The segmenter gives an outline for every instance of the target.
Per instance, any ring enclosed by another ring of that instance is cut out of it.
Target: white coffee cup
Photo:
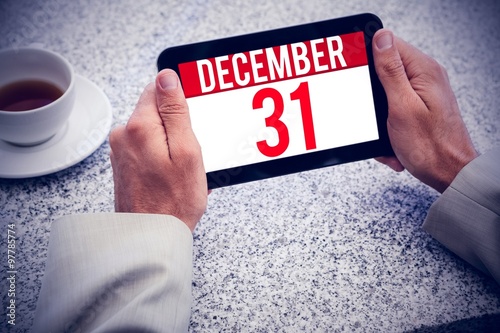
[[[50,139],[64,126],[72,111],[75,99],[75,77],[73,69],[70,63],[60,55],[51,51],[39,48],[28,48],[5,49],[0,51],[0,95],[4,88],[16,82],[25,81],[43,81],[51,84],[61,90],[62,95],[48,104],[40,107],[21,111],[5,111],[9,107],[0,105],[0,139],[15,145],[28,146],[40,144]]]

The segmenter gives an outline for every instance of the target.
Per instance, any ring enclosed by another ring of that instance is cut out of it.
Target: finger
[[[149,83],[144,89],[137,103],[135,108],[126,125],[123,129],[121,129],[122,140],[116,140],[124,149],[123,145],[127,142],[137,148],[140,147],[144,151],[159,151],[161,152],[166,151],[166,145],[164,151],[158,144],[166,141],[165,130],[157,108],[156,93],[156,88],[154,83]],[[126,147],[126,149],[133,148],[131,147]]]
[[[395,43],[395,39],[393,34],[390,30],[382,29],[375,33],[373,47],[375,69],[387,95],[388,100],[400,98],[402,93],[414,93],[406,73],[405,68],[398,49]]]
[[[387,156],[389,157],[382,156],[384,157],[379,157],[375,158],[375,160],[389,167],[395,171],[397,172],[401,172],[405,170],[404,166],[402,164],[397,157],[391,156]]]
[[[177,75],[173,70],[165,69],[158,74],[156,81],[156,101],[160,118],[161,118],[167,137],[167,141],[169,148],[170,154],[172,154],[172,148],[180,147],[188,145],[194,141],[194,135],[191,128],[188,106],[181,86]]]
[[[149,83],[145,88],[142,93],[130,118],[129,121],[138,121],[145,123],[156,123],[161,124],[161,118],[160,118],[157,110],[156,93],[155,83]]]

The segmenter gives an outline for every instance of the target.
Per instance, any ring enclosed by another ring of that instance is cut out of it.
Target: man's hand
[[[147,86],[141,96],[134,111],[126,125],[114,129],[110,136],[111,153],[110,157],[113,169],[115,192],[115,211],[120,212],[163,214],[172,215],[180,219],[193,231],[204,212],[207,204],[207,186],[200,146],[192,130],[186,101],[176,73],[171,70],[163,70],[158,75],[155,83]]]
[[[394,37],[391,31],[382,28],[374,36],[373,48],[376,71],[387,95],[389,108],[389,114],[387,124],[390,139],[396,158],[384,157],[376,159],[397,171],[407,170],[419,180],[441,192],[447,188],[461,169],[479,154],[474,148],[462,118],[445,69],[433,59],[399,38]]]

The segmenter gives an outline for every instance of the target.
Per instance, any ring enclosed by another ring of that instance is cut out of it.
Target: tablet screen
[[[189,107],[193,129],[202,147],[205,169],[209,172],[320,151],[379,139],[378,131],[363,33],[352,33],[226,55],[179,64],[179,69]],[[357,41],[362,46],[361,50],[356,45]]]
[[[385,97],[374,72],[370,67],[371,45],[367,32],[358,28],[345,29],[345,22],[339,34],[328,21],[296,27],[167,49],[159,58],[158,69],[169,67],[177,71],[180,77],[189,108],[193,129],[202,149],[204,165],[212,188],[376,156],[389,150],[385,124],[387,115]],[[366,17],[351,21],[367,25]]]

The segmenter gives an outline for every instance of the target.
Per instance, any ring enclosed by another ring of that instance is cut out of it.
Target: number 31
[[[265,120],[266,127],[270,127],[275,128],[278,134],[278,142],[275,146],[271,146],[264,140],[257,142],[257,147],[262,154],[269,157],[276,157],[285,152],[289,144],[289,134],[288,129],[284,123],[280,120],[284,110],[284,103],[282,95],[276,89],[270,88],[265,88],[258,91],[253,98],[253,110],[263,108],[263,101],[268,98],[272,98],[274,105],[274,112],[268,117]],[[306,150],[316,149],[316,144],[309,92],[308,86],[308,82],[302,82],[297,89],[290,94],[291,100],[299,100],[300,104],[305,142],[306,146]]]

